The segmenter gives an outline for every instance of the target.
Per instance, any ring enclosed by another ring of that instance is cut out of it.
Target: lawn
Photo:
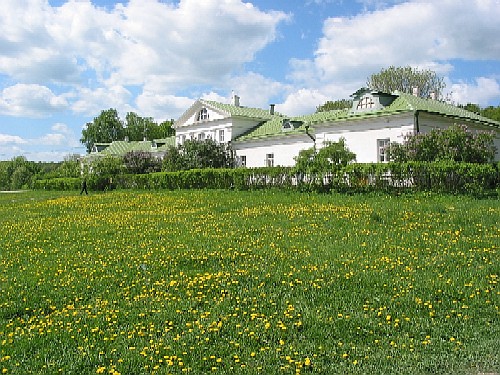
[[[393,197],[385,195],[322,195],[272,191],[118,191],[80,196],[76,193],[36,192],[0,195],[0,372],[11,374],[209,374],[308,374],[475,374],[500,372],[499,278],[500,200],[426,194]]]

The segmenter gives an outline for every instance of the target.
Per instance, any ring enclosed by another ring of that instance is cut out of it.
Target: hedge
[[[500,188],[499,164],[477,164],[450,162],[411,162],[409,163],[387,163],[351,164],[344,168],[317,176],[311,176],[297,173],[293,168],[281,167],[259,168],[215,169],[200,169],[172,172],[160,172],[147,174],[107,176],[93,176],[87,180],[89,190],[126,189],[236,189],[241,190],[274,188],[324,192],[333,191],[356,192],[379,191],[434,191],[438,192],[482,194]],[[78,190],[81,185],[81,178],[57,178],[48,180],[39,180],[35,182],[35,189],[62,190]]]

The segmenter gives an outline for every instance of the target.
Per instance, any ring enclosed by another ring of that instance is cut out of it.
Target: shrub
[[[496,149],[494,145],[494,132],[472,132],[464,125],[455,125],[446,129],[434,129],[427,133],[411,134],[406,136],[402,144],[393,142],[389,147],[388,152],[391,160],[397,162],[422,161],[450,161],[470,163],[488,163],[494,160]]]

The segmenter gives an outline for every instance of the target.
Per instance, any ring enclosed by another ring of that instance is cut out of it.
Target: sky
[[[455,104],[475,103],[483,107],[500,104],[500,0],[202,0],[0,0],[0,145],[0,161],[22,156],[34,161],[60,161],[72,154],[85,154],[85,149],[80,142],[82,129],[104,110],[115,108],[123,120],[129,111],[160,121],[178,118],[199,98],[229,103],[233,94],[238,94],[242,106],[266,108],[273,102],[277,111],[291,116],[313,113],[318,106],[329,100],[345,99],[366,84],[368,77],[390,66],[411,66],[418,69],[430,69],[445,79],[445,96]]]

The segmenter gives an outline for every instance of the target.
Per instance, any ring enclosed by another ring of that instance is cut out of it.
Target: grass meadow
[[[322,195],[272,191],[212,191],[116,191],[80,196],[74,193],[38,192],[0,195],[0,372],[10,374],[305,374],[476,374],[500,372],[499,276],[500,200],[426,194],[393,197],[386,195]]]

